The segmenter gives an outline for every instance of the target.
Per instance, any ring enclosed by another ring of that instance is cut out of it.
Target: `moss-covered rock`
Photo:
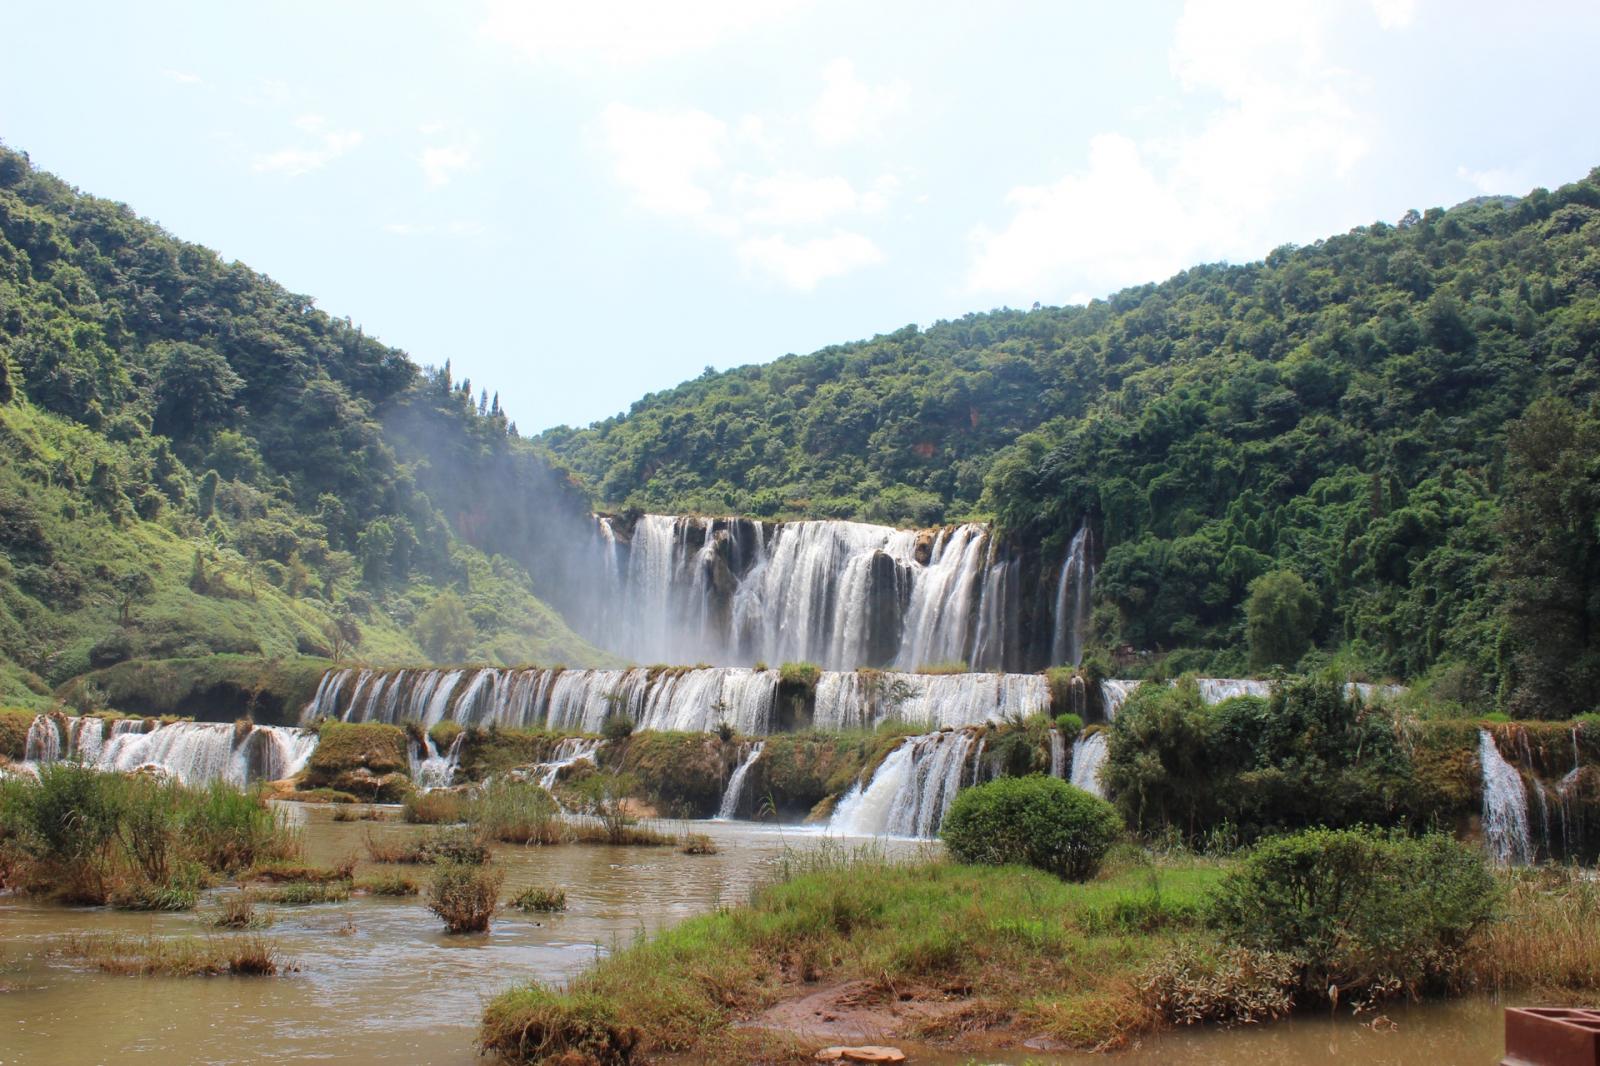
[[[27,734],[36,715],[35,711],[19,709],[0,709],[0,756],[19,761],[24,758]]]
[[[762,798],[764,806],[781,819],[817,815],[818,805],[848,791],[866,767],[877,759],[881,748],[886,755],[899,738],[856,734],[802,733],[769,737],[760,760],[753,767],[747,788],[755,789]]]
[[[477,781],[512,768],[548,761],[559,741],[568,735],[543,730],[486,728],[473,727],[466,729],[458,763],[458,780]],[[435,735],[435,743],[443,752],[447,746]]]
[[[326,722],[321,726],[318,744],[309,761],[301,786],[307,790],[328,788],[383,802],[397,802],[410,789],[408,743],[405,731],[397,726],[373,722],[358,723]]]
[[[614,745],[603,756],[605,763],[633,776],[659,812],[668,817],[709,817],[717,813],[726,781],[738,756],[739,744],[735,741],[723,741],[717,734],[661,732],[637,733]]]
[[[325,671],[334,664],[323,658],[299,657],[274,659],[233,655],[214,655],[197,658],[131,660],[82,675],[64,684],[57,694],[69,704],[80,705],[102,701],[113,708],[143,716],[180,715],[203,721],[228,721],[247,716],[262,724],[297,725],[301,711],[314,695]]]

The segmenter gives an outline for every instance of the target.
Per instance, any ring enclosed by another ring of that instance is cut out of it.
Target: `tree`
[[[237,412],[236,399],[245,384],[222,354],[195,344],[181,342],[164,345],[156,349],[160,359],[155,375],[155,408],[153,416],[153,431],[181,442],[203,439],[232,421]]]
[[[418,643],[436,663],[458,663],[466,660],[476,636],[475,627],[460,597],[453,591],[447,590],[440,593],[419,613],[413,626],[413,634]]]
[[[1319,611],[1319,603],[1311,587],[1294,571],[1276,570],[1262,575],[1251,582],[1246,607],[1246,629],[1251,668],[1259,669],[1275,665],[1291,666],[1309,649]]]
[[[1503,539],[1497,570],[1510,666],[1504,689],[1513,715],[1555,718],[1594,710],[1600,703],[1600,418],[1552,396],[1535,400],[1508,429],[1505,483],[1499,528]]]

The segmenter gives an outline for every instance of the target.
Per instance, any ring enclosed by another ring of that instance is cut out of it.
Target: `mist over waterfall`
[[[932,663],[965,662],[976,671],[1041,669],[1055,661],[1041,637],[1054,624],[1058,644],[1080,652],[1092,575],[1091,543],[1085,529],[1074,539],[1062,583],[1069,620],[1052,622],[1053,603],[1036,604],[1024,590],[1022,559],[986,526],[972,523],[933,530],[905,530],[857,522],[817,520],[775,523],[735,518],[706,518],[645,514],[630,524],[611,516],[595,517],[596,578],[600,588],[571,611],[596,641],[617,653],[642,662],[704,662],[733,665],[806,661],[837,671],[876,666],[910,671]]]
[[[98,718],[39,715],[31,725],[27,737],[24,765],[37,765],[70,759],[99,770],[125,772],[149,768],[171,776],[186,785],[204,785],[218,780],[241,787],[255,781],[284,779],[302,770],[318,743],[316,733],[299,729],[267,726],[239,726],[233,723],[176,722],[161,724],[138,719],[108,721]]]

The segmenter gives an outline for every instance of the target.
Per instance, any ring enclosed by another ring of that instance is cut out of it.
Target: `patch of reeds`
[[[473,828],[466,826],[433,829],[421,835],[394,835],[380,836],[368,832],[366,840],[367,852],[374,862],[398,864],[427,864],[439,862],[450,862],[472,865],[481,865],[489,860],[490,852],[487,844]]]
[[[255,930],[265,928],[272,923],[272,913],[257,908],[255,895],[249,891],[239,891],[226,894],[218,899],[216,911],[210,916],[210,924],[217,928],[237,930]]]
[[[610,824],[585,822],[567,822],[562,828],[562,841],[568,843],[625,846],[671,846],[678,842],[673,835],[635,824]]]
[[[710,835],[703,833],[688,833],[682,839],[679,851],[688,855],[712,855],[717,854],[719,850],[714,840]]]
[[[257,890],[259,899],[263,902],[284,905],[309,905],[347,901],[351,895],[352,885],[350,881],[327,881],[323,882],[290,882],[275,884],[271,887]]]
[[[466,821],[467,799],[461,792],[434,790],[426,792],[412,792],[404,798],[402,808],[402,820],[412,824],[448,824]]]
[[[639,1029],[620,1020],[613,1002],[596,993],[562,993],[536,985],[514,990],[495,999],[484,1014],[478,1045],[482,1050],[516,1062],[581,1062],[604,1066],[624,1066],[631,1062],[642,1038]]]
[[[85,962],[106,973],[137,976],[273,976],[298,970],[298,964],[280,957],[275,946],[265,938],[257,936],[158,938],[114,935],[73,935],[66,938],[61,950],[65,955]]]
[[[567,910],[566,892],[559,888],[534,886],[525,889],[512,900],[511,906],[526,912],[555,912]]]
[[[290,862],[278,862],[256,865],[248,873],[244,879],[277,883],[295,882],[326,883],[351,880],[358,859],[353,855],[348,855],[332,866],[322,866]]]
[[[499,892],[504,879],[504,872],[493,866],[440,861],[435,867],[428,891],[428,908],[442,919],[451,934],[487,932],[493,912],[498,904]]]
[[[331,817],[332,822],[345,823],[367,821],[387,821],[391,820],[387,811],[379,807],[363,805],[355,806],[345,805],[336,808]]]
[[[558,818],[559,808],[550,794],[534,783],[503,777],[489,782],[467,803],[464,815],[483,839],[516,844],[552,844],[561,840],[561,825]]]
[[[1461,961],[1461,981],[1467,988],[1592,1000],[1600,990],[1600,886],[1589,871],[1561,866],[1513,871],[1504,875],[1504,895],[1500,916],[1480,929],[1466,948]]]
[[[376,873],[354,884],[356,890],[372,895],[397,897],[416,896],[420,891],[420,885],[416,880],[402,873],[389,871]]]

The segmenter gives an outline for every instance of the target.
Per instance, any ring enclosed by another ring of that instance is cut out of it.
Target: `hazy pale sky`
[[[0,138],[87,192],[123,201],[181,236],[243,261],[427,364],[444,363],[498,393],[523,432],[602,418],[686,377],[994,307],[1079,302],[1204,261],[1258,259],[1271,249],[1485,193],[1521,193],[1578,178],[1600,162],[1600,5],[1392,0],[1146,3],[680,0],[676,2],[144,3],[13,4],[0,76]]]

